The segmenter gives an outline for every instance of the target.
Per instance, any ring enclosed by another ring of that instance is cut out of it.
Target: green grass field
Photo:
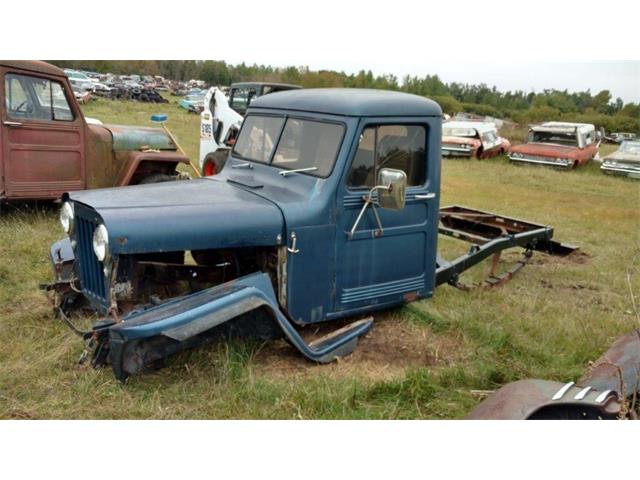
[[[640,182],[601,174],[596,163],[571,173],[509,164],[505,158],[482,161],[448,159],[443,161],[442,204],[462,204],[555,226],[557,239],[580,245],[582,254],[572,259],[558,259],[535,253],[532,263],[501,289],[463,292],[448,286],[439,287],[434,298],[376,315],[374,329],[362,340],[354,354],[332,365],[316,366],[305,361],[283,341],[265,343],[244,342],[220,343],[180,354],[169,361],[166,369],[131,378],[124,387],[114,380],[110,369],[96,370],[76,364],[83,345],[54,315],[38,284],[50,280],[48,245],[63,236],[54,206],[3,209],[0,230],[0,418],[409,418],[462,418],[481,400],[477,390],[493,390],[510,381],[532,377],[572,381],[620,335],[640,325],[636,306],[640,301]],[[87,115],[111,123],[148,125],[151,113],[168,113],[168,125],[192,159],[198,158],[199,117],[179,110],[174,96],[170,105],[153,105],[100,100],[82,107]],[[467,249],[448,240],[439,247],[450,256]],[[486,264],[471,271],[468,277],[478,279],[488,268]],[[517,259],[512,253],[504,261]]]

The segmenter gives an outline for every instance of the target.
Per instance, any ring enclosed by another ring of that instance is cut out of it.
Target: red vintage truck
[[[62,70],[45,62],[33,61],[0,61],[0,203],[11,200],[54,199],[69,191],[164,181],[177,178],[177,165],[190,162],[187,157],[177,152],[177,146],[163,130],[158,128],[103,125],[99,121],[85,118],[75,98],[67,77]]]

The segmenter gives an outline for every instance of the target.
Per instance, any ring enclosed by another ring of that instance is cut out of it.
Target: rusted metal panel
[[[113,150],[116,152],[146,149],[165,150],[176,150],[177,148],[175,144],[167,134],[162,129],[150,127],[114,125],[104,125],[104,127],[112,133],[113,139]]]
[[[165,173],[171,173],[179,163],[188,164],[190,160],[185,156],[175,151],[122,151],[120,152],[115,152],[114,156],[116,163],[120,168],[115,186],[121,186],[136,183],[143,177],[154,172]]]
[[[0,152],[0,160],[4,182],[4,197],[19,199],[50,199],[57,198],[67,190],[77,190],[85,188],[85,166],[84,162],[85,124],[82,114],[72,93],[66,77],[52,78],[52,71],[57,77],[59,68],[51,71],[35,62],[2,62],[0,64],[0,77],[2,101],[0,105],[2,121],[2,148]],[[30,77],[39,77],[59,83],[73,116],[73,120],[50,120],[29,117],[19,118],[10,117],[5,99],[5,76],[10,73],[15,74],[18,79],[22,75]],[[29,68],[21,69],[22,65]]]
[[[111,147],[111,133],[101,125],[88,125],[87,130],[85,151],[86,179],[86,188],[101,188],[114,186],[114,180],[117,170],[115,160]]]
[[[613,344],[588,370],[578,383],[584,386],[588,385],[601,390],[614,390],[625,397],[635,392],[640,392],[640,328],[633,331],[617,339]]]
[[[64,72],[59,68],[51,64],[42,61],[28,60],[0,60],[0,66],[5,67],[10,70],[23,70],[35,73],[66,78]]]
[[[487,398],[472,411],[468,418],[473,419],[518,419],[543,418],[635,418],[635,412],[628,408],[625,400],[640,391],[640,328],[633,331],[617,339],[608,351],[596,361],[576,384],[572,382],[565,384],[550,381],[533,379],[514,382],[504,386]]]
[[[621,411],[621,405],[616,394],[612,392],[608,393],[592,389],[585,392],[583,388],[570,384],[544,380],[533,379],[514,382],[506,385],[497,391],[476,407],[467,418],[471,419],[498,420],[520,420],[538,418],[561,418],[565,416],[573,418],[574,413],[577,417],[594,418],[615,418]]]

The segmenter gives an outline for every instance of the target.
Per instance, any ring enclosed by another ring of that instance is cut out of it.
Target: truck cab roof
[[[359,117],[439,117],[443,114],[440,106],[435,102],[423,97],[402,92],[367,89],[341,88],[304,89],[279,92],[258,98],[251,103],[250,112],[264,109],[287,110]]]
[[[63,70],[51,64],[45,62],[32,60],[24,61],[26,60],[0,60],[0,66],[31,71],[31,72],[62,77],[66,76]]]
[[[298,85],[282,83],[270,82],[237,82],[239,83],[234,83],[229,87],[232,88],[255,87],[270,86],[275,87],[279,87],[285,89],[301,89],[302,87]]]

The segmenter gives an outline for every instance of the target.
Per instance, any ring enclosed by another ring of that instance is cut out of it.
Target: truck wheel
[[[206,155],[203,166],[203,176],[212,176],[217,174],[221,172],[225,165],[229,154],[229,149],[220,149],[213,153]]]
[[[141,179],[137,184],[148,184],[166,182],[170,181],[174,181],[177,177],[162,173],[155,173]]]

